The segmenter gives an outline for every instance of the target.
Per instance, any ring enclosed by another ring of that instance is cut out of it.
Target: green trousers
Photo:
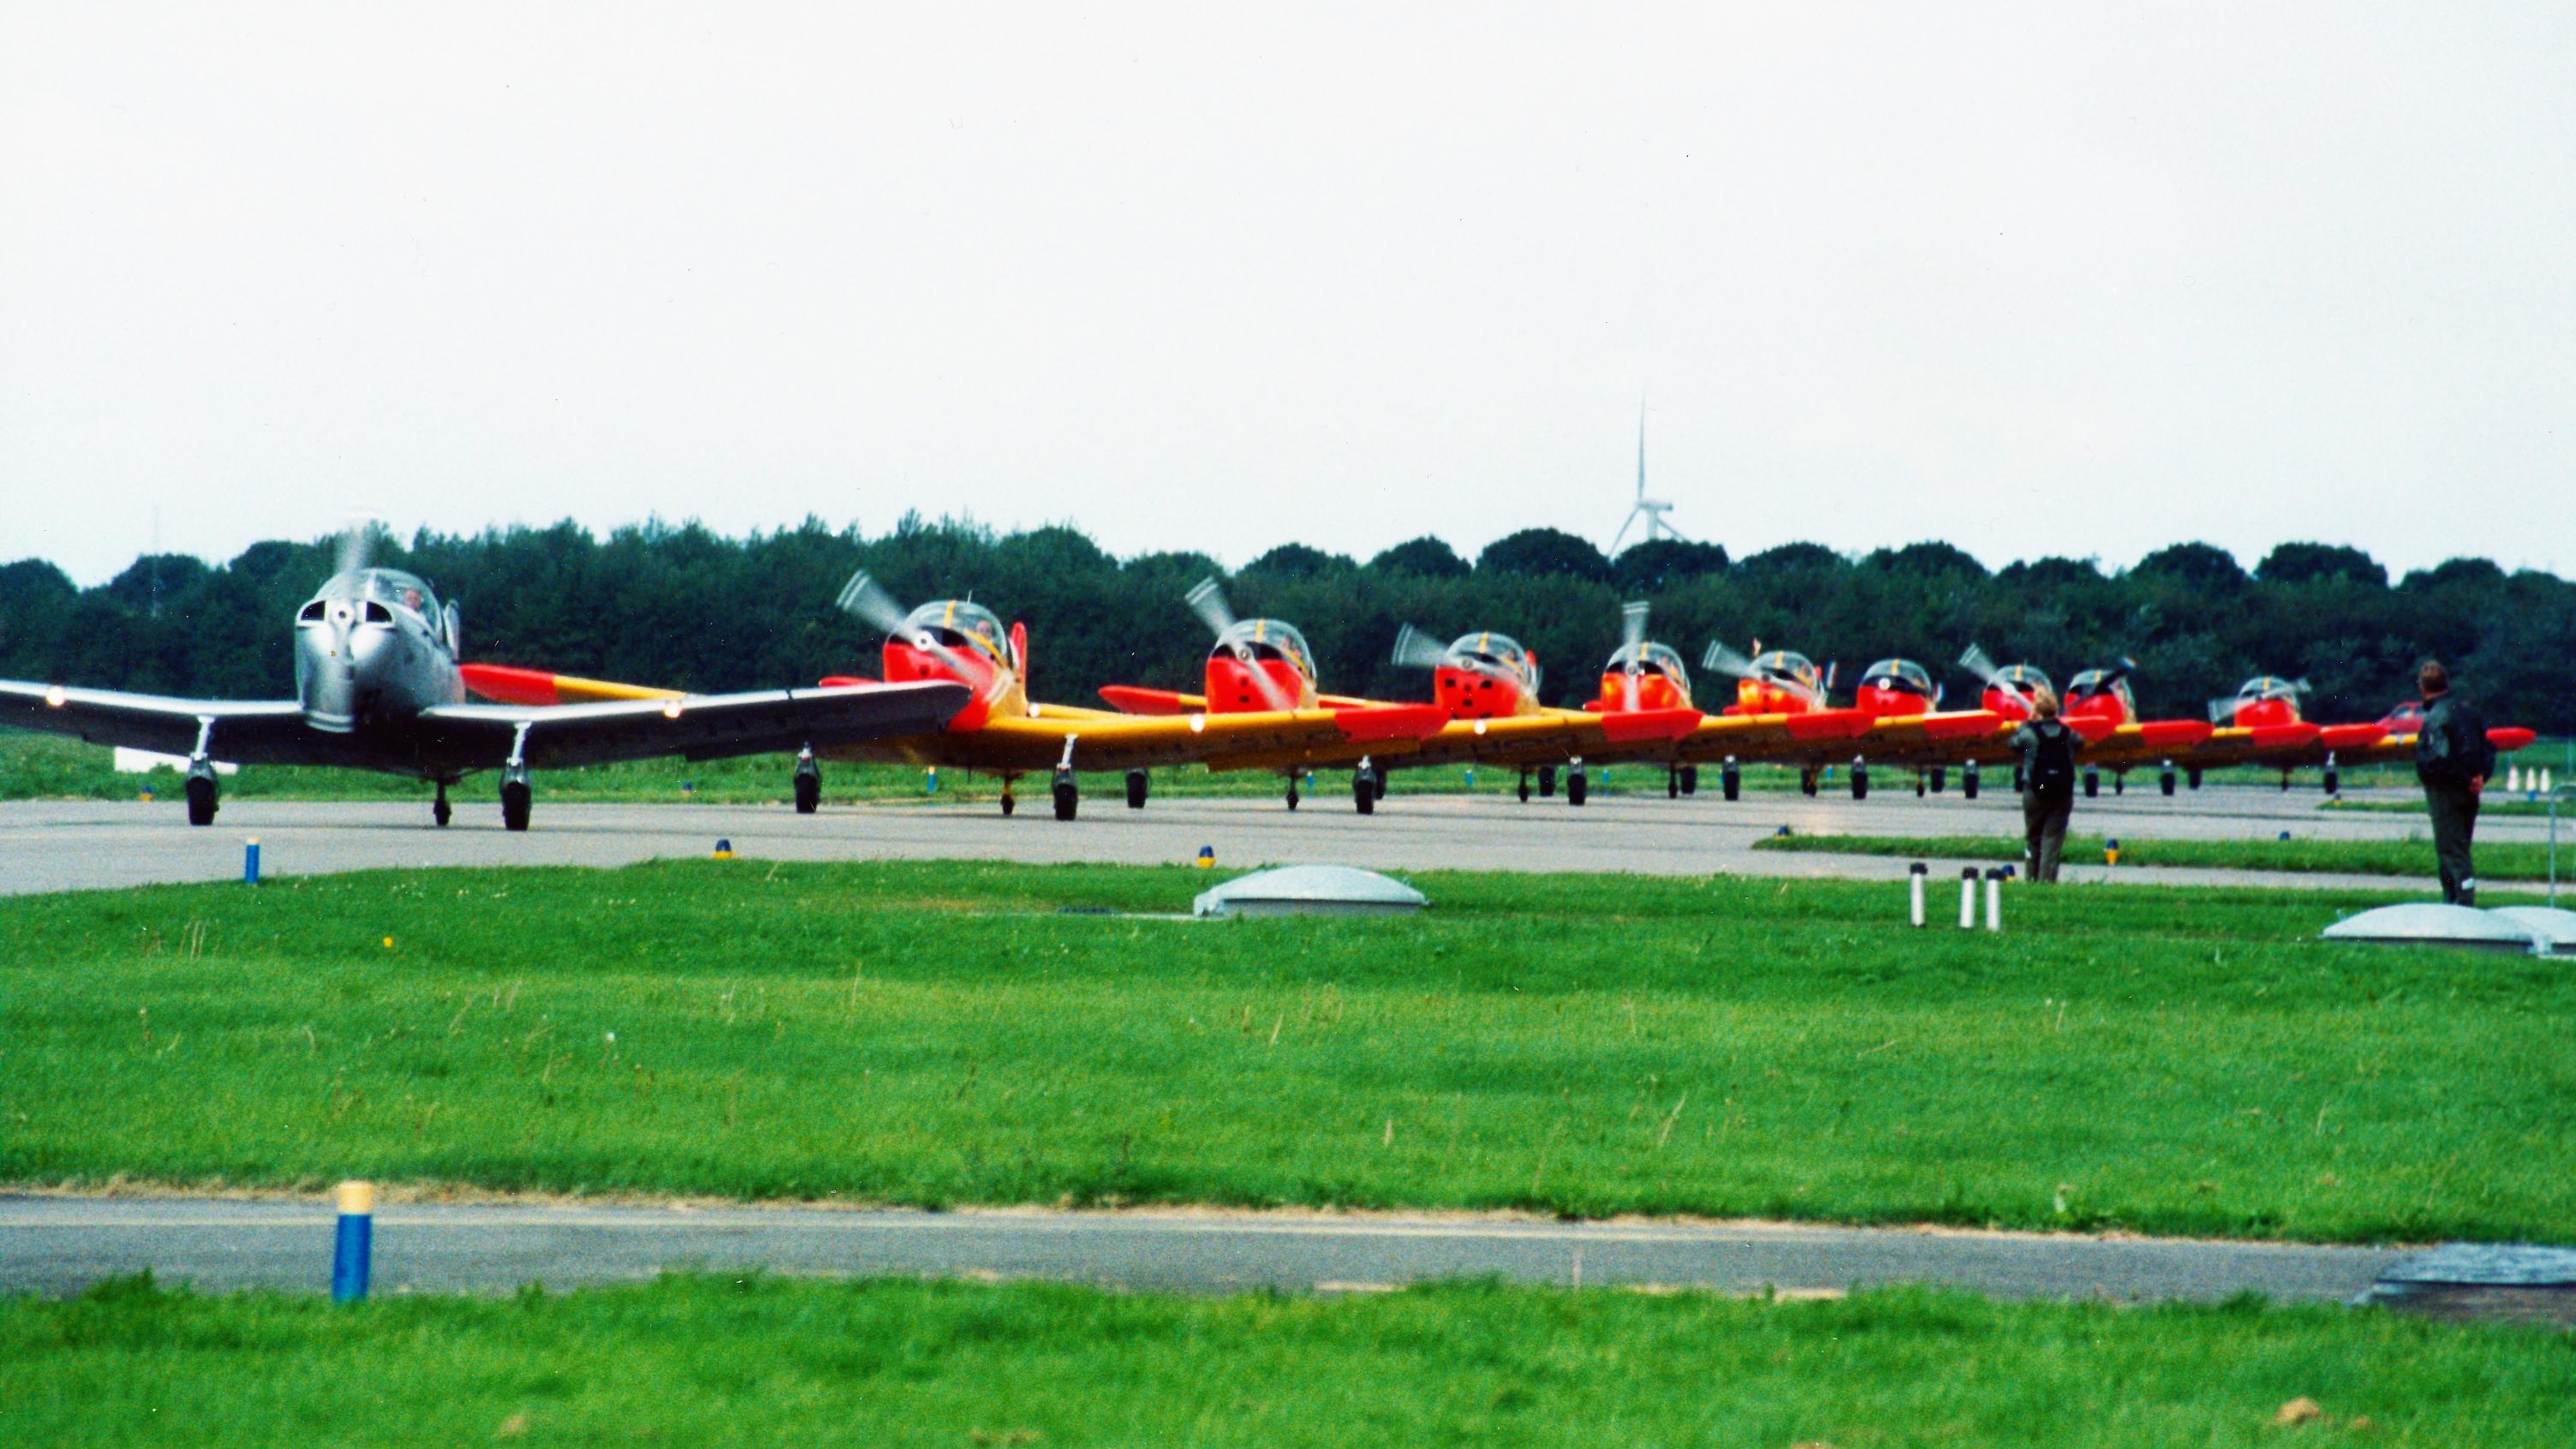
[[[2037,883],[2055,883],[2058,879],[2061,852],[2072,809],[2073,792],[2056,793],[2030,789],[2024,795],[2026,839],[2027,880]]]
[[[2479,793],[2466,787],[2426,785],[2426,794],[2444,901],[2473,906],[2476,886],[2472,856],[2472,840],[2480,802]]]

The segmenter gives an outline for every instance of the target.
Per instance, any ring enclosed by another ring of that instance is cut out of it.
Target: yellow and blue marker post
[[[367,1297],[371,1265],[373,1211],[376,1193],[370,1182],[352,1180],[340,1183],[335,1193],[338,1211],[331,1285],[333,1302],[349,1302]]]

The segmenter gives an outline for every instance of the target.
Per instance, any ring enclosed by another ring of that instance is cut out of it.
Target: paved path
[[[186,828],[176,805],[117,802],[0,802],[0,894],[239,877],[244,838],[259,837],[267,873],[288,874],[396,866],[531,863],[611,866],[654,857],[703,855],[723,836],[744,856],[775,859],[990,858],[1032,861],[1181,862],[1212,845],[1222,866],[1332,861],[1380,869],[1448,868],[1884,878],[1903,875],[1901,860],[1754,851],[1753,843],[1784,825],[1802,834],[2017,834],[2018,801],[2000,790],[1977,800],[1879,795],[1867,801],[1758,792],[1730,805],[1711,792],[1694,799],[1597,798],[1578,811],[1557,800],[1396,794],[1368,818],[1329,794],[1293,814],[1272,800],[1160,799],[1141,812],[1094,798],[1070,824],[1033,809],[1006,820],[989,806],[891,805],[833,808],[805,818],[782,806],[538,804],[533,830],[517,836],[499,830],[497,806],[467,802],[449,830],[431,828],[424,805],[228,801],[217,828]],[[2271,838],[2285,828],[2304,838],[2395,839],[2426,828],[2415,815],[2318,812],[2315,794],[2230,786],[2165,799],[2145,791],[2078,804],[2081,829],[2129,838]],[[2132,882],[2432,888],[2395,878],[2118,867],[2109,877]],[[2539,838],[2543,821],[2499,818],[2481,827],[2487,839]],[[2074,863],[2071,879],[2102,879],[2102,866]]]
[[[2249,1291],[2280,1301],[2356,1301],[2403,1252],[2389,1249],[1744,1224],[1568,1224],[1488,1218],[1333,1217],[1284,1214],[844,1211],[815,1209],[422,1205],[383,1208],[375,1219],[375,1291],[503,1292],[533,1281],[554,1287],[644,1279],[665,1270],[770,1271],[788,1274],[1038,1278],[1170,1291],[1362,1290],[1427,1279],[1490,1275],[1523,1282],[1691,1286],[1730,1291],[1825,1291],[1901,1283],[1942,1284],[2010,1298],[2212,1301]],[[0,1196],[0,1293],[66,1294],[106,1277],[142,1272],[216,1291],[260,1287],[317,1292],[327,1287],[334,1217],[323,1202]]]

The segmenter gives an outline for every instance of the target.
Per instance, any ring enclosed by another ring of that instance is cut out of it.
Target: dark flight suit
[[[2426,793],[2444,901],[2474,906],[2476,885],[2472,856],[2472,840],[2480,802],[2478,782],[2490,776],[2497,756],[2480,713],[2453,694],[2446,693],[2428,701],[2416,743],[2416,767]]]
[[[2057,718],[2023,724],[2010,739],[2022,758],[2027,868],[2028,880],[2049,884],[2057,882],[2064,839],[2071,815],[2075,781],[2072,757],[2083,746],[2083,738]]]

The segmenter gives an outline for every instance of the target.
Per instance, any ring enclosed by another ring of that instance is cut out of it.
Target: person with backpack
[[[2484,785],[2492,773],[2497,753],[2479,711],[2451,693],[2447,670],[2437,662],[2428,662],[2420,669],[2418,681],[2424,709],[2415,744],[2416,770],[2426,793],[2444,901],[2474,907],[2476,885],[2472,856],[2472,839]]]
[[[2074,757],[2083,744],[2082,738],[2060,718],[2059,700],[2044,686],[2031,697],[2032,719],[2014,732],[2009,742],[2021,754],[2028,879],[2042,884],[2057,882],[2063,843],[2072,810],[2076,775]]]

